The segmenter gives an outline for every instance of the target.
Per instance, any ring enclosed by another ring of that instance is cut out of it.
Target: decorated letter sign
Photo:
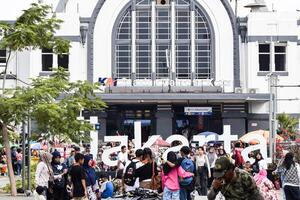
[[[223,135],[219,135],[217,138],[215,135],[210,135],[206,136],[202,135],[197,135],[193,136],[193,141],[199,142],[199,146],[203,146],[206,143],[210,141],[223,141],[224,145],[224,150],[229,153],[231,150],[231,142],[238,140],[237,135],[231,135],[230,125],[224,125],[224,131]],[[117,166],[117,161],[110,160],[110,154],[119,152],[121,150],[121,146],[125,145],[127,148],[128,140],[128,136],[105,136],[104,139],[105,142],[120,142],[119,146],[104,150],[102,155],[102,159],[105,164],[109,166]],[[258,140],[260,144],[250,146],[246,148],[241,152],[243,157],[245,161],[249,160],[253,162],[248,156],[249,153],[256,150],[260,150],[263,157],[267,159],[267,163],[271,161],[271,159],[267,157],[267,143],[264,137],[260,135],[256,134],[251,134],[245,138],[245,142],[248,142],[254,139]],[[141,122],[136,121],[134,124],[135,129],[134,134],[135,139],[134,140],[136,149],[148,147],[151,147],[160,136],[161,135],[154,135],[150,136],[147,142],[141,147]],[[181,149],[182,146],[189,146],[189,142],[188,139],[181,135],[170,135],[166,140],[170,145],[174,141],[179,141],[183,144],[176,146],[172,147],[166,150],[163,155],[163,158],[166,159],[168,152],[172,151],[177,152]]]

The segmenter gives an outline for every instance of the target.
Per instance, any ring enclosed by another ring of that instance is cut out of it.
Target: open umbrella
[[[30,148],[33,150],[41,150],[42,149],[42,145],[39,143],[32,143],[31,145],[30,143]]]
[[[160,136],[153,144],[152,146],[165,147],[170,147],[170,144],[162,139]]]
[[[217,133],[208,131],[204,131],[206,132],[202,132],[197,135],[202,135],[206,137],[210,137],[215,138],[211,140],[216,140],[214,141],[218,140],[218,136],[219,136]]]
[[[257,131],[253,131],[246,134],[242,136],[239,140],[244,141],[246,136],[248,135],[257,134],[263,136],[266,140],[268,144],[269,142],[269,131],[263,130],[255,130]],[[276,136],[276,140],[282,141],[284,140],[281,136],[277,135]],[[249,142],[251,144],[257,144],[258,142],[258,141],[254,139]]]

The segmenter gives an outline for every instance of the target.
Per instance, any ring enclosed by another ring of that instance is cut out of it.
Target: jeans
[[[286,199],[287,200],[300,200],[300,191],[299,186],[293,186],[285,185],[284,187],[284,191]]]
[[[17,169],[17,175],[21,175],[22,166],[22,162],[20,161],[18,161],[16,165]]]
[[[191,200],[191,198],[190,191],[189,191],[184,188],[180,188],[180,200]]]
[[[165,186],[163,194],[163,200],[180,200],[180,190],[177,190],[173,191],[169,189]]]

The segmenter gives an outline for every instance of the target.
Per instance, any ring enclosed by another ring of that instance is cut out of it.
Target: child
[[[275,188],[273,184],[267,177],[267,171],[263,169],[261,169],[258,174],[255,175],[254,178],[255,181],[257,186],[259,189],[265,200],[277,200],[279,199]]]
[[[40,186],[38,186],[34,192],[34,200],[46,200],[45,196],[43,194],[45,190],[44,187]]]
[[[251,174],[252,172],[251,164],[250,161],[247,161],[244,165],[244,170]]]
[[[108,180],[108,174],[104,174],[102,178],[102,182],[103,182],[101,185],[100,194],[101,192],[101,198],[111,198],[113,196],[114,188],[113,184],[112,182]]]

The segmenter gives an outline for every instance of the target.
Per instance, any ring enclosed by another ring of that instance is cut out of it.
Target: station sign
[[[202,116],[211,116],[212,114],[212,107],[184,107],[184,111],[185,115],[189,115],[191,116],[195,115]]]

